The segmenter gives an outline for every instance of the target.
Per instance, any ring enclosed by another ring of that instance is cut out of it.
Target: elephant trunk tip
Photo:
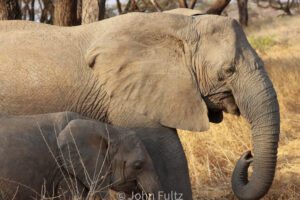
[[[239,200],[257,200],[263,197],[269,189],[271,184],[265,184],[260,181],[254,176],[256,176],[255,174],[249,182],[248,175],[248,170],[250,166],[250,165],[253,161],[253,157],[251,153],[251,151],[247,151],[238,160],[232,175],[232,189],[234,193]]]
[[[235,194],[238,194],[237,190],[238,192],[240,188],[240,187],[246,185],[248,182],[248,169],[250,165],[253,161],[253,157],[251,153],[251,151],[247,151],[241,156],[237,163],[233,172],[232,179],[232,184],[233,190]]]
[[[234,193],[238,199],[243,200],[251,200],[256,199],[258,198],[248,197],[247,192],[248,191],[245,191],[247,187],[245,187],[249,184],[248,175],[248,169],[253,161],[253,157],[251,153],[251,151],[248,151],[243,154],[242,155],[238,160],[232,175],[232,189]]]

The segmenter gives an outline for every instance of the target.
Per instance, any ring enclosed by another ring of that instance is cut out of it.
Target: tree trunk
[[[119,14],[120,15],[123,13],[122,8],[122,4],[121,6],[120,0],[116,0],[116,2]]]
[[[105,15],[105,6],[106,0],[82,0],[82,24],[85,24],[94,22],[99,20],[104,19]]]
[[[77,25],[80,25],[82,22],[82,0],[77,0]]]
[[[179,7],[182,8],[188,8],[188,4],[187,4],[186,0],[179,0]]]
[[[42,10],[41,15],[40,22],[43,23],[53,24],[54,8],[54,6],[52,0],[42,0],[42,1],[41,3],[41,0],[38,0],[39,6],[40,4],[40,9]],[[43,2],[44,7],[43,5],[42,7],[42,3]]]
[[[8,0],[7,2],[6,0],[8,7],[8,8],[9,19],[13,19],[13,20],[17,19],[21,19],[22,17],[22,15],[21,10],[19,5],[18,0]]]
[[[230,0],[216,0],[209,8],[206,12],[206,14],[210,14],[221,15],[223,11],[230,2]]]
[[[127,13],[127,11],[128,13],[131,5],[131,0],[128,0],[128,1],[125,7],[123,14]]]
[[[31,21],[34,21],[35,19],[35,5],[34,7],[35,3],[35,0],[32,0],[31,3],[31,7],[29,11],[29,16]]]
[[[162,12],[163,10],[159,4],[158,4],[156,0],[150,0],[150,1],[155,8],[158,12]]]
[[[105,18],[105,13],[106,9],[105,8],[106,0],[99,0],[99,20],[101,20]]]
[[[8,11],[6,3],[6,0],[0,0],[0,20],[8,20]]]
[[[21,19],[22,16],[20,8],[18,1],[19,0],[0,0],[0,20],[8,20]]]
[[[290,1],[291,0],[288,0],[286,4],[286,7],[283,9],[286,14],[290,16],[292,15],[290,8],[291,6],[292,8],[292,5],[294,1],[293,0],[291,4]]]
[[[189,7],[190,9],[194,9],[195,6],[197,2],[197,0],[191,0]]]
[[[246,26],[248,25],[248,10],[247,3],[248,5],[248,0],[237,0],[239,13],[239,20],[241,25]]]
[[[54,18],[53,23],[54,25],[65,26],[69,26],[76,25],[77,13],[77,0],[56,0],[54,4]]]
[[[139,9],[137,5],[137,1],[135,0],[131,0],[131,6],[130,11],[134,12],[137,11],[139,12]]]

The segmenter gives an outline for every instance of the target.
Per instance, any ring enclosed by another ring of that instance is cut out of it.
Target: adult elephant
[[[77,112],[91,118],[127,127],[170,127],[174,132],[162,135],[148,135],[144,141],[160,141],[159,146],[153,150],[165,167],[159,175],[165,179],[164,183],[167,192],[174,190],[185,193],[184,199],[192,199],[186,161],[181,145],[176,134],[174,128],[195,131],[204,131],[209,129],[209,122],[221,122],[223,111],[239,115],[240,113],[249,121],[252,130],[254,149],[253,174],[249,182],[247,178],[247,170],[251,161],[250,155],[243,156],[239,161],[233,175],[233,190],[240,199],[258,199],[266,194],[272,183],[275,171],[279,133],[279,110],[276,94],[260,59],[248,42],[240,25],[233,19],[217,16],[205,16],[191,17],[162,13],[145,14],[141,13],[132,13],[87,25],[69,28],[35,24],[28,22],[1,22],[0,45],[1,80],[0,85],[1,112],[12,114],[32,114],[68,110]]]

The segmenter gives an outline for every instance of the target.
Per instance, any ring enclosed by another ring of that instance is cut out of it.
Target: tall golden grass
[[[285,199],[296,200],[300,199],[300,24],[300,17],[276,19],[270,23],[262,25],[263,29],[259,29],[252,27],[246,30],[249,40],[258,51],[265,63],[265,66],[276,89],[280,105],[281,119],[281,131],[278,162],[276,174],[271,191],[263,198],[270,200]],[[184,131],[180,131],[180,137],[185,149],[188,159],[194,199],[234,199],[230,184],[231,176],[235,163],[242,153],[251,148],[251,137],[248,123],[243,119],[235,116],[225,115],[224,121],[220,124],[211,124],[210,131],[199,133],[195,133]]]

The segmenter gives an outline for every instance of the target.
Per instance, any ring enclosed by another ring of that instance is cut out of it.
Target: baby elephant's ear
[[[59,147],[62,147],[67,144],[76,143],[76,145],[82,145],[89,141],[92,142],[91,139],[101,140],[105,140],[107,143],[111,140],[113,140],[117,139],[119,135],[118,135],[117,131],[113,129],[110,125],[106,124],[97,121],[91,120],[87,120],[77,119],[69,122],[68,124],[62,131],[58,136],[58,143]]]
[[[97,121],[89,120],[73,120],[58,134],[58,146],[60,150],[60,161],[67,171],[78,179],[86,188],[90,188],[91,184],[94,184],[94,182],[101,183],[101,181],[104,186],[109,184],[108,170],[109,172],[110,163],[108,153],[110,143],[117,137],[116,133],[112,131],[110,126]],[[107,191],[102,191],[105,193]]]

